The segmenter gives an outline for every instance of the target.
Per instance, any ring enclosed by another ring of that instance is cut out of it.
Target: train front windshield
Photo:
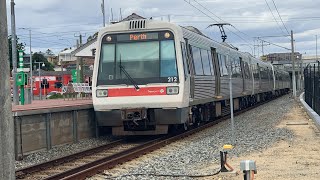
[[[173,83],[179,81],[176,60],[175,45],[173,35],[171,32],[165,31],[167,32],[155,32],[111,35],[104,36],[101,47],[99,69],[97,83],[97,85],[111,85],[122,84],[133,85],[129,80],[131,77],[137,84],[160,83]]]

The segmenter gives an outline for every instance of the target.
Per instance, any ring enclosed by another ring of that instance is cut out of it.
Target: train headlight
[[[168,39],[169,37],[170,39],[170,35],[171,36],[169,32],[166,32],[164,35],[164,37]]]
[[[98,89],[96,92],[96,96],[99,97],[107,97],[108,95],[108,90],[104,90]]]
[[[179,94],[179,87],[177,86],[173,86],[171,87],[167,87],[166,91],[167,93],[167,95],[174,95]]]

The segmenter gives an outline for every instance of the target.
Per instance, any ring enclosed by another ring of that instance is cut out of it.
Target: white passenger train
[[[270,64],[255,58],[249,54],[241,52],[208,38],[195,28],[189,27],[183,27],[167,22],[142,19],[123,22],[106,27],[99,32],[93,78],[93,102],[98,126],[111,127],[113,135],[138,135],[167,134],[170,127],[176,127],[187,128],[191,125],[197,125],[202,122],[213,120],[217,117],[222,116],[229,105],[229,75],[231,74],[233,85],[234,109],[238,110],[252,105],[257,102],[265,100],[288,92],[290,87],[290,78],[287,72],[277,70]]]

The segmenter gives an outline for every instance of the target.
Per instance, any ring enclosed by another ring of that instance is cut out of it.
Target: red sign
[[[114,97],[131,96],[147,96],[162,95],[166,95],[166,87],[144,87],[137,90],[134,88],[125,88],[109,89],[108,92],[108,97]]]

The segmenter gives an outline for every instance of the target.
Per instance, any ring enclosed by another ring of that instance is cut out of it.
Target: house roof
[[[140,19],[145,19],[145,18],[141,16],[136,14],[137,13],[132,13],[132,14],[125,18],[120,21],[120,22],[133,20]]]

